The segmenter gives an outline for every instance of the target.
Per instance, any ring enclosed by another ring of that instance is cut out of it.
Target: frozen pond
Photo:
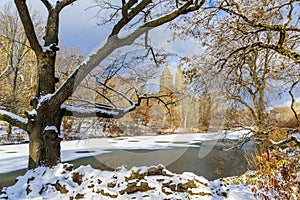
[[[201,147],[191,147],[187,148],[181,147],[173,147],[169,149],[149,150],[110,150],[111,152],[99,155],[77,159],[68,163],[73,163],[76,167],[83,164],[85,165],[89,164],[96,168],[106,169],[119,167],[124,165],[128,168],[135,166],[149,166],[163,163],[170,171],[177,173],[182,173],[188,171],[207,178],[207,179],[212,180],[223,177],[239,175],[247,171],[248,165],[240,150],[233,150],[223,151],[233,145],[233,141],[223,141],[215,144],[207,155],[200,157],[198,152],[201,152]],[[86,152],[77,152],[81,154]]]
[[[162,164],[175,173],[181,173],[187,171],[203,176],[210,180],[221,177],[239,175],[243,173],[247,170],[247,163],[241,154],[241,150],[235,150],[223,151],[235,144],[236,134],[232,134],[225,137],[215,133],[210,134],[189,134],[149,136],[89,139],[87,140],[67,141],[62,141],[62,161],[72,163],[76,166],[83,165],[91,164],[94,168],[105,169],[112,169],[124,165],[128,168],[135,166],[148,166]],[[28,158],[28,144],[20,145],[6,145],[0,146],[0,186],[14,183],[15,178],[20,175],[24,174]],[[252,148],[251,145],[246,148]]]

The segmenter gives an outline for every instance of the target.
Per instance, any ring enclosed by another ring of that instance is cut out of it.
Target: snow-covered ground
[[[110,138],[98,138],[81,140],[67,141],[62,141],[61,146],[61,154],[62,162],[73,160],[83,157],[97,155],[108,152],[113,149],[162,149],[174,147],[199,147],[199,143],[202,141],[210,141],[211,145],[217,142],[218,139],[238,139],[246,135],[249,136],[249,131],[243,131],[239,131],[224,133],[178,134],[167,135],[147,136],[124,137]],[[17,144],[15,145],[0,145],[0,173],[5,173],[26,168],[28,161],[29,144]],[[209,148],[202,152],[202,156],[206,155],[210,149]],[[87,152],[85,153],[79,153],[81,152]]]
[[[175,174],[167,170],[162,165],[147,167],[133,167],[130,171],[124,168],[114,171],[108,171],[96,170],[89,166],[81,166],[76,169],[72,169],[72,166],[67,164],[60,164],[52,168],[42,167],[29,171],[23,176],[19,178],[15,185],[4,189],[2,194],[0,195],[0,199],[18,200],[23,199],[39,200],[46,199],[59,199],[63,200],[76,199],[99,199],[103,200],[110,199],[118,199],[122,200],[129,199],[148,199],[152,200],[169,199],[178,199],[183,200],[187,199],[218,200],[228,199],[235,200],[241,199],[246,200],[254,200],[255,198],[250,187],[243,185],[233,185],[224,179],[220,179],[213,181],[209,181],[192,173]]]
[[[253,185],[245,185],[249,177],[253,177],[255,172],[249,172],[239,177],[234,177],[222,178],[210,181],[204,177],[196,175],[190,172],[185,172],[181,174],[176,174],[169,171],[162,165],[133,167],[129,170],[122,166],[114,171],[106,171],[94,169],[90,166],[80,166],[75,170],[71,164],[64,163],[51,168],[45,167],[40,167],[36,169],[27,171],[25,175],[18,177],[15,185],[3,189],[0,195],[0,199],[8,199],[12,200],[29,199],[38,200],[47,199],[51,200],[58,199],[66,200],[73,199],[117,199],[121,200],[130,199],[180,199],[184,200],[193,199],[221,200],[225,199],[234,200],[247,200],[262,199],[253,193],[258,190],[264,191],[259,186]],[[237,131],[229,133],[183,134],[148,136],[143,136],[91,139],[62,142],[62,157],[63,161],[72,160],[83,156],[87,156],[104,153],[116,149],[162,149],[176,147],[200,147],[208,143],[213,145],[220,139],[241,139],[252,134],[248,131]],[[0,146],[0,168],[3,172],[18,168],[25,168],[27,164],[28,143],[18,145],[4,145]],[[292,199],[298,199],[298,193],[295,193]],[[298,139],[299,133],[292,135]],[[253,180],[257,181],[259,177],[255,176]],[[299,179],[299,173],[296,173],[296,178]],[[269,192],[272,197],[274,191]],[[81,152],[90,152],[88,155]]]

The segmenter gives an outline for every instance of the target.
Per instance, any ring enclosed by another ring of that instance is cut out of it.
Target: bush
[[[286,152],[281,150],[273,150],[265,153],[258,157],[259,162],[257,166],[255,173],[246,177],[246,184],[251,185],[253,191],[258,199],[270,200],[273,199],[282,199],[293,200],[300,199],[300,190],[299,192],[300,184],[300,158],[299,151],[291,153]]]

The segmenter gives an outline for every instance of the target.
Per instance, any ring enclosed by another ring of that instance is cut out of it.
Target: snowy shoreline
[[[62,162],[65,162],[85,157],[98,155],[109,152],[108,149],[121,149],[125,150],[136,149],[155,150],[176,147],[181,147],[185,148],[192,147],[199,147],[198,144],[204,141],[209,141],[215,143],[221,139],[226,139],[235,140],[249,135],[249,131],[243,131],[230,132],[225,134],[223,133],[179,134],[148,136],[121,137],[111,138],[99,138],[68,141],[62,141],[61,146],[61,156]],[[29,144],[18,144],[14,145],[0,145],[0,173],[6,173],[27,168]],[[84,152],[88,152],[84,154],[77,152]]]
[[[101,199],[105,200],[114,199],[180,199],[201,199],[220,200],[224,199],[239,200],[237,199],[251,200],[255,199],[250,187],[241,184],[237,185],[232,184],[224,179],[218,179],[213,181],[209,181],[203,177],[189,172],[185,172],[181,174],[176,174],[169,171],[162,165],[146,167],[134,167],[129,170],[125,168],[121,168],[115,171],[105,171],[94,169],[89,166],[81,166],[77,169],[73,169],[72,165],[66,164],[60,164],[51,168],[43,167],[28,171],[24,176],[19,177],[15,185],[4,189],[0,198],[13,200],[26,199],[33,199],[37,200],[46,199]]]

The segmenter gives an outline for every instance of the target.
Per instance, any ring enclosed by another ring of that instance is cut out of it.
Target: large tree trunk
[[[48,100],[41,101],[41,96],[55,93],[55,81],[54,70],[56,53],[49,51],[47,52],[43,52],[41,55],[37,56],[38,66],[38,86],[37,90],[36,97],[32,103],[33,108],[37,110],[37,114],[33,116],[28,116],[33,118],[30,119],[29,138],[29,159],[28,168],[30,169],[35,168],[39,166],[52,166],[58,164],[60,161],[60,141],[62,140],[60,136],[60,128],[62,121],[63,114],[61,110],[59,105],[50,104]]]
[[[58,164],[60,161],[60,141],[63,140],[59,137],[59,133],[53,130],[39,130],[37,129],[32,132],[30,132],[29,137],[30,135],[29,150],[29,158],[28,169],[32,169],[41,166],[52,166]]]
[[[62,120],[62,113],[56,112],[54,106],[44,106],[43,109],[39,110],[38,114],[32,123],[31,128],[29,132],[29,159],[28,168],[30,169],[35,168],[39,166],[52,166],[58,164],[60,161],[60,143],[62,139],[60,132],[60,127]]]

